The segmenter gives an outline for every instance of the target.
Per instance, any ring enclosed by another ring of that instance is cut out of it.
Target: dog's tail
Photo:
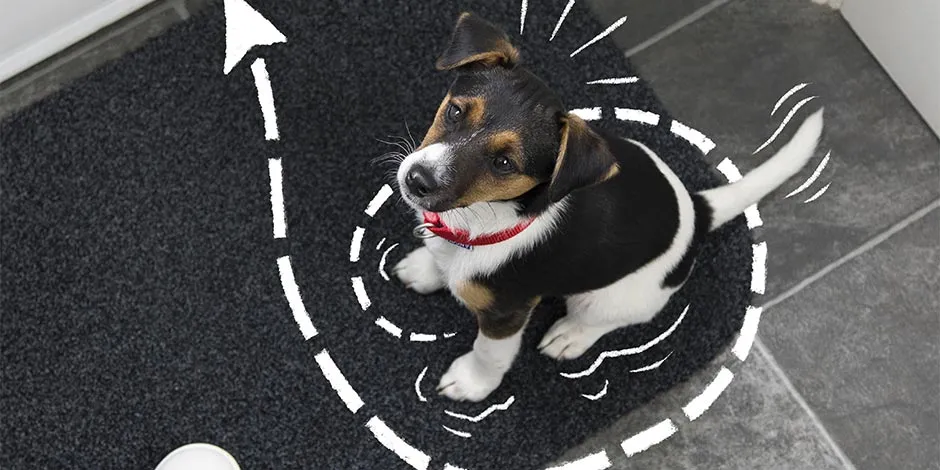
[[[805,120],[788,143],[769,159],[736,182],[696,193],[704,198],[711,210],[709,231],[714,230],[741,214],[744,210],[759,201],[801,170],[815,153],[823,127],[823,109],[820,109]]]

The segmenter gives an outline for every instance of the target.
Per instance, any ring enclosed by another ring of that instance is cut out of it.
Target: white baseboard
[[[814,3],[821,4],[825,4],[829,5],[832,9],[837,10],[841,9],[842,4],[844,0],[813,0]]]
[[[42,38],[16,50],[10,55],[6,57],[0,57],[0,83],[63,50],[81,40],[150,3],[155,0],[114,0],[97,9],[93,10],[47,35]]]

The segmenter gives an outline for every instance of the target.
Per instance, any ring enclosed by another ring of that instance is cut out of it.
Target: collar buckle
[[[427,239],[438,236],[429,230],[430,228],[436,225],[432,223],[424,223],[415,227],[412,232],[413,236],[419,239]]]

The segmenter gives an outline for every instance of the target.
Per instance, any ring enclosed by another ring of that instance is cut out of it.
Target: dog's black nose
[[[438,187],[438,183],[427,168],[416,164],[407,174],[405,182],[409,190],[415,195],[419,197],[423,197],[435,191]]]

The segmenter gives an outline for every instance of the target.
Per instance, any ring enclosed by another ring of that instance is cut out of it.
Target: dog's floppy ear
[[[509,41],[508,36],[494,25],[474,15],[465,12],[460,15],[454,30],[449,44],[436,63],[436,69],[441,70],[449,70],[471,64],[476,64],[486,66],[495,66],[499,65],[510,67],[516,64],[519,59],[519,52]]]
[[[561,117],[561,139],[557,158],[549,187],[550,198],[553,203],[557,202],[573,191],[605,181],[619,174],[619,166],[605,141],[596,133],[590,129],[585,121],[573,114],[566,114]]]

